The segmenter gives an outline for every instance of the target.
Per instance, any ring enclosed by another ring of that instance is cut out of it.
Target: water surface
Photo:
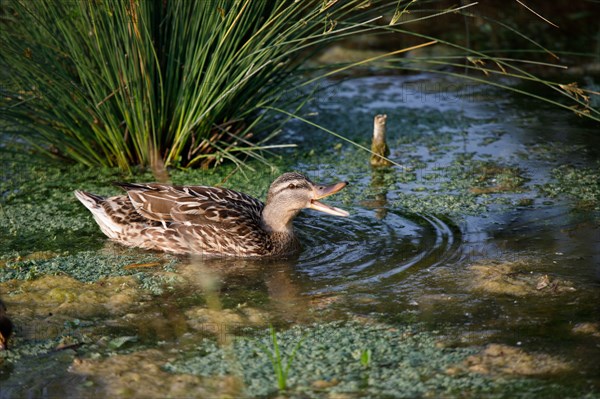
[[[327,201],[351,212],[350,218],[338,218],[306,211],[295,222],[304,250],[295,258],[275,260],[259,260],[165,256],[107,243],[87,213],[68,193],[76,187],[116,194],[109,184],[117,171],[86,177],[76,170],[58,180],[60,173],[33,166],[31,174],[8,174],[10,189],[2,193],[4,269],[42,283],[46,273],[75,277],[70,286],[3,281],[0,293],[18,327],[14,347],[30,345],[70,345],[60,341],[65,332],[74,332],[83,346],[46,353],[38,347],[2,364],[0,397],[102,395],[112,391],[101,388],[86,392],[85,384],[109,381],[105,371],[83,377],[72,364],[77,357],[103,359],[109,353],[137,353],[158,348],[158,358],[162,361],[208,337],[241,334],[273,324],[279,328],[340,320],[363,320],[401,325],[419,325],[438,334],[445,344],[476,349],[494,343],[558,357],[573,368],[532,377],[541,384],[553,382],[579,393],[600,391],[600,204],[593,178],[600,175],[597,130],[581,119],[543,104],[480,86],[467,85],[426,75],[353,79],[333,86],[305,110],[319,123],[368,147],[374,114],[387,113],[391,158],[403,166],[371,171],[367,154],[299,122],[293,122],[278,140],[297,143],[300,147],[276,162],[281,170],[298,169],[320,183],[349,180],[350,186]],[[258,171],[248,177],[238,173],[224,184],[258,196],[263,195],[274,173],[255,164]],[[229,171],[174,173],[176,183],[216,184]],[[125,291],[111,291],[110,276],[133,273],[145,287],[129,287],[130,280],[119,281]],[[87,290],[97,296],[86,305],[74,306]],[[124,292],[122,303],[113,299]]]

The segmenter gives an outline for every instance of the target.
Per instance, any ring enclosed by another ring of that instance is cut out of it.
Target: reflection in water
[[[269,310],[270,316],[278,320],[265,320],[264,325],[274,322],[300,322],[314,319],[310,305],[312,299],[347,293],[377,293],[384,302],[386,293],[393,296],[407,273],[441,264],[446,264],[457,258],[460,241],[458,229],[431,215],[406,214],[386,207],[385,202],[381,202],[381,208],[375,210],[355,209],[351,217],[337,220],[332,224],[330,219],[301,216],[297,219],[297,230],[304,248],[298,257],[285,259],[252,259],[221,257],[213,258],[197,257],[177,267],[178,274],[185,279],[188,290],[204,293],[208,308],[215,310],[214,317],[225,307],[230,308],[243,305],[258,306]]]
[[[388,186],[385,182],[385,174],[389,173],[393,173],[394,170],[377,168],[378,169],[372,169],[371,174],[370,188],[375,194],[372,200],[363,202],[362,205],[368,208],[375,209],[376,211],[376,217],[381,220],[385,218],[387,214],[387,208],[388,202],[387,198],[388,190]]]
[[[297,257],[281,259],[239,258],[223,257],[192,257],[190,261],[178,266],[178,273],[187,280],[188,289],[197,290],[204,295],[208,308],[214,311],[214,316],[219,317],[219,312],[226,308],[245,306],[266,306],[271,313],[262,322],[263,326],[275,322],[272,318],[287,322],[300,322],[306,320],[308,316],[308,298],[302,295],[302,290],[294,275],[295,267],[298,261]],[[227,318],[223,317],[213,322],[223,324]],[[262,297],[262,292],[267,297],[268,305]],[[258,303],[251,303],[253,298]]]

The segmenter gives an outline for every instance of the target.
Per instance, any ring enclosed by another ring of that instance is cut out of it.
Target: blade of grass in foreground
[[[272,350],[265,345],[257,342],[257,344],[261,350],[269,359],[272,365],[275,375],[277,383],[277,386],[280,392],[286,390],[288,386],[288,377],[291,366],[298,350],[301,346],[305,338],[304,336],[297,342],[284,365],[284,361],[280,349],[276,332],[273,326],[270,326],[270,339],[272,347]]]

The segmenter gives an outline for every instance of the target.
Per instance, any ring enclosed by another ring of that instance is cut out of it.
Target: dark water
[[[302,253],[296,269],[310,278],[314,287],[311,293],[377,291],[384,290],[398,285],[404,278],[403,273],[413,269],[421,269],[449,263],[455,260],[460,243],[460,230],[432,215],[404,214],[398,211],[380,209],[379,212],[360,209],[348,220],[332,221],[320,220],[316,221],[302,220],[299,224],[307,250]]]

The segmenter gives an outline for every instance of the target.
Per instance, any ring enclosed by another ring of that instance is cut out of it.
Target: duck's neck
[[[267,203],[262,212],[261,218],[264,230],[269,234],[269,239],[272,245],[271,250],[271,255],[286,255],[298,252],[300,249],[300,245],[293,231],[293,220],[300,210],[292,211]]]
[[[284,209],[284,208],[268,202],[263,209],[261,217],[264,229],[269,233],[286,234],[293,236],[293,226],[292,221],[299,212],[301,210],[296,210]]]

